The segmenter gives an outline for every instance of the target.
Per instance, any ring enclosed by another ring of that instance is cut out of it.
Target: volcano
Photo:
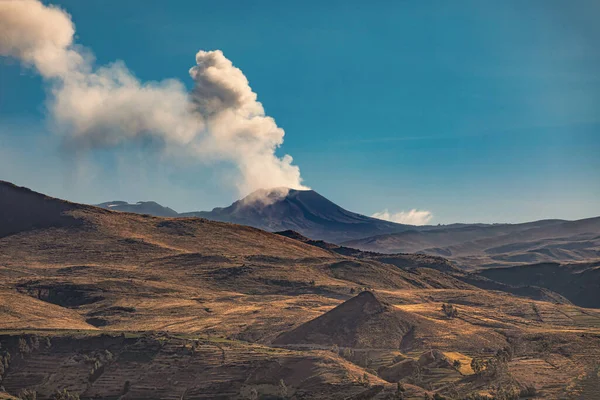
[[[299,190],[284,188],[258,190],[226,207],[222,208],[216,208],[211,211],[184,213],[178,216],[190,216],[201,217],[213,220],[251,226],[273,232],[292,230],[311,238],[337,243],[354,238],[361,238],[378,234],[394,233],[416,228],[410,225],[404,225],[369,217],[349,211],[337,205],[313,190]]]

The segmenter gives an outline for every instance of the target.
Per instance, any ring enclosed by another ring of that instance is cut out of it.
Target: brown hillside
[[[397,380],[406,388],[405,398],[422,398],[434,392],[457,398],[507,385],[514,388],[534,383],[540,398],[569,398],[565,388],[580,388],[584,395],[594,380],[591,368],[600,355],[600,311],[578,307],[553,294],[534,290],[519,297],[508,294],[507,284],[471,277],[477,289],[444,258],[421,255],[366,253],[292,235],[285,237],[252,228],[196,218],[163,218],[117,212],[61,201],[1,182],[0,293],[0,384],[15,397],[22,389],[37,390],[39,399],[50,398],[56,390],[66,389],[85,398],[142,398],[155,397],[178,399],[213,398],[297,398],[384,399],[394,395]],[[504,347],[510,347],[514,357],[498,375],[474,377],[469,366],[471,358],[489,359]],[[451,319],[440,310],[445,303],[459,309]],[[465,362],[459,371],[449,363],[450,358]],[[340,354],[332,354],[333,343],[339,345]],[[426,363],[429,353],[437,356]]]
[[[400,349],[404,338],[414,327],[402,312],[395,310],[393,306],[382,301],[371,292],[365,291],[336,307],[323,315],[300,326],[289,332],[283,334],[275,340],[273,344],[312,344],[328,346],[335,345],[342,347],[361,348],[395,348]]]
[[[67,212],[86,207],[46,196],[22,187],[0,180],[0,231],[0,238],[12,234],[33,229],[39,229],[55,227],[73,227],[79,225],[79,221],[72,216],[67,214]]]
[[[435,293],[430,290],[422,292],[434,304],[427,302],[416,304],[397,304],[407,302],[407,298],[401,299],[396,297],[402,291],[363,292],[318,317],[300,325],[276,338],[272,344],[294,347],[328,348],[334,345],[344,348],[410,352],[433,346],[446,349],[459,348],[470,352],[488,346],[499,349],[507,344],[506,339],[497,331],[479,327],[471,317],[473,310],[467,306],[459,306],[461,310],[468,311],[465,316],[460,316],[454,319],[445,318],[439,309],[446,295],[456,298],[458,290],[446,290]],[[508,315],[505,320],[513,323],[503,323],[498,321],[496,327],[506,329],[520,329],[524,325]],[[410,290],[413,296],[419,291]],[[484,303],[488,303],[491,299],[486,299]]]
[[[64,334],[56,336],[7,334],[0,337],[4,349],[15,355],[10,362],[10,371],[1,382],[9,393],[19,393],[25,386],[37,392],[38,398],[49,399],[59,390],[66,389],[85,398],[164,399],[238,399],[250,398],[253,391],[261,398],[279,398],[282,393],[280,381],[284,382],[286,395],[309,396],[316,399],[344,399],[364,392],[365,388],[359,380],[364,372],[358,367],[328,352],[317,351],[301,353],[221,339],[200,338],[192,339],[166,335],[156,336],[131,334],[125,335],[100,335]],[[367,379],[371,384],[384,386],[386,382],[368,373]],[[28,345],[19,345],[20,340]]]
[[[474,287],[437,271],[424,268],[410,272],[389,264],[367,259],[356,259],[292,239],[253,228],[195,218],[164,218],[117,212],[65,202],[8,184],[1,184],[5,209],[21,209],[23,204],[35,210],[36,215],[20,210],[11,221],[11,234],[0,238],[0,276],[5,290],[20,293],[79,313],[82,322],[106,329],[129,330],[169,330],[186,332],[210,329],[252,340],[268,341],[279,333],[273,327],[284,329],[295,322],[317,316],[321,306],[332,306],[365,287],[378,287],[388,289],[449,288],[470,289]],[[47,315],[36,322],[28,318],[8,319],[10,327],[30,328],[56,326],[52,321],[56,316],[48,309]],[[306,301],[298,296],[315,296],[309,301],[320,307],[294,306]],[[271,318],[254,312],[266,307],[280,318]],[[43,216],[43,224],[35,221],[38,214]],[[278,296],[267,301],[267,296]]]

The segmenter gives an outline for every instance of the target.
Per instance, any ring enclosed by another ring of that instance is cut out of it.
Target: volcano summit
[[[336,243],[353,238],[360,238],[380,234],[405,231],[413,226],[404,225],[369,217],[349,211],[337,205],[313,190],[299,190],[283,188],[258,190],[226,207],[222,208],[218,207],[209,212],[195,212],[180,214],[180,216],[195,216],[223,222],[229,222],[246,225],[273,232],[277,231],[292,230],[314,239],[320,239]]]

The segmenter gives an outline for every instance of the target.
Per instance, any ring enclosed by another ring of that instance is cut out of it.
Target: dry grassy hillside
[[[85,398],[228,398],[351,399],[422,398],[429,393],[458,399],[474,393],[490,393],[500,384],[517,392],[532,386],[546,399],[592,393],[594,360],[600,359],[600,312],[578,307],[568,302],[542,301],[471,286],[448,261],[437,257],[406,255],[382,256],[318,242],[268,233],[253,228],[195,218],[171,219],[115,212],[56,200],[6,183],[0,183],[0,350],[0,384],[13,396],[26,389],[38,391],[39,398],[48,398],[57,390],[66,389]],[[501,349],[510,349],[511,355],[494,368],[491,363]],[[474,373],[470,366],[472,358],[488,364],[487,372]],[[441,309],[449,304],[458,312],[450,317]]]

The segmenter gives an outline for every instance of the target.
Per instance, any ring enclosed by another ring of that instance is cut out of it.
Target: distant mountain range
[[[283,188],[256,191],[227,207],[204,211],[181,213],[153,202],[141,202],[134,204],[116,201],[99,204],[99,206],[113,210],[172,217],[200,217],[212,220],[250,226],[272,232],[293,231],[313,240],[321,240],[351,248],[381,253],[420,253],[448,258],[463,268],[489,268],[548,262],[570,263],[575,262],[586,262],[600,259],[600,217],[574,221],[568,221],[556,219],[517,224],[459,224],[432,226],[416,226],[400,224],[369,217],[346,210],[312,190],[298,190]]]
[[[440,227],[436,229],[424,231],[413,230],[364,238],[343,243],[344,246],[370,251],[385,253],[421,253],[441,256],[452,260],[464,268],[479,268],[502,267],[529,264],[554,262],[569,263],[596,260],[600,259],[600,217],[574,221],[554,220],[544,220],[520,224],[505,224],[482,226]]]
[[[98,206],[117,211],[123,211],[160,216],[201,217],[211,220],[246,225],[272,232],[288,230],[293,230],[313,239],[318,239],[336,243],[370,236],[403,231],[417,228],[413,226],[400,224],[369,217],[346,210],[312,190],[298,190],[283,188],[256,191],[224,208],[219,207],[209,211],[190,212],[177,214],[174,210],[159,205],[153,202],[143,202],[132,204],[117,201],[99,204]]]
[[[166,217],[174,217],[179,216],[177,212],[171,208],[165,207],[153,201],[141,201],[134,204],[131,204],[124,201],[113,201],[97,204],[96,206],[114,211],[129,212],[140,214],[145,214]]]

